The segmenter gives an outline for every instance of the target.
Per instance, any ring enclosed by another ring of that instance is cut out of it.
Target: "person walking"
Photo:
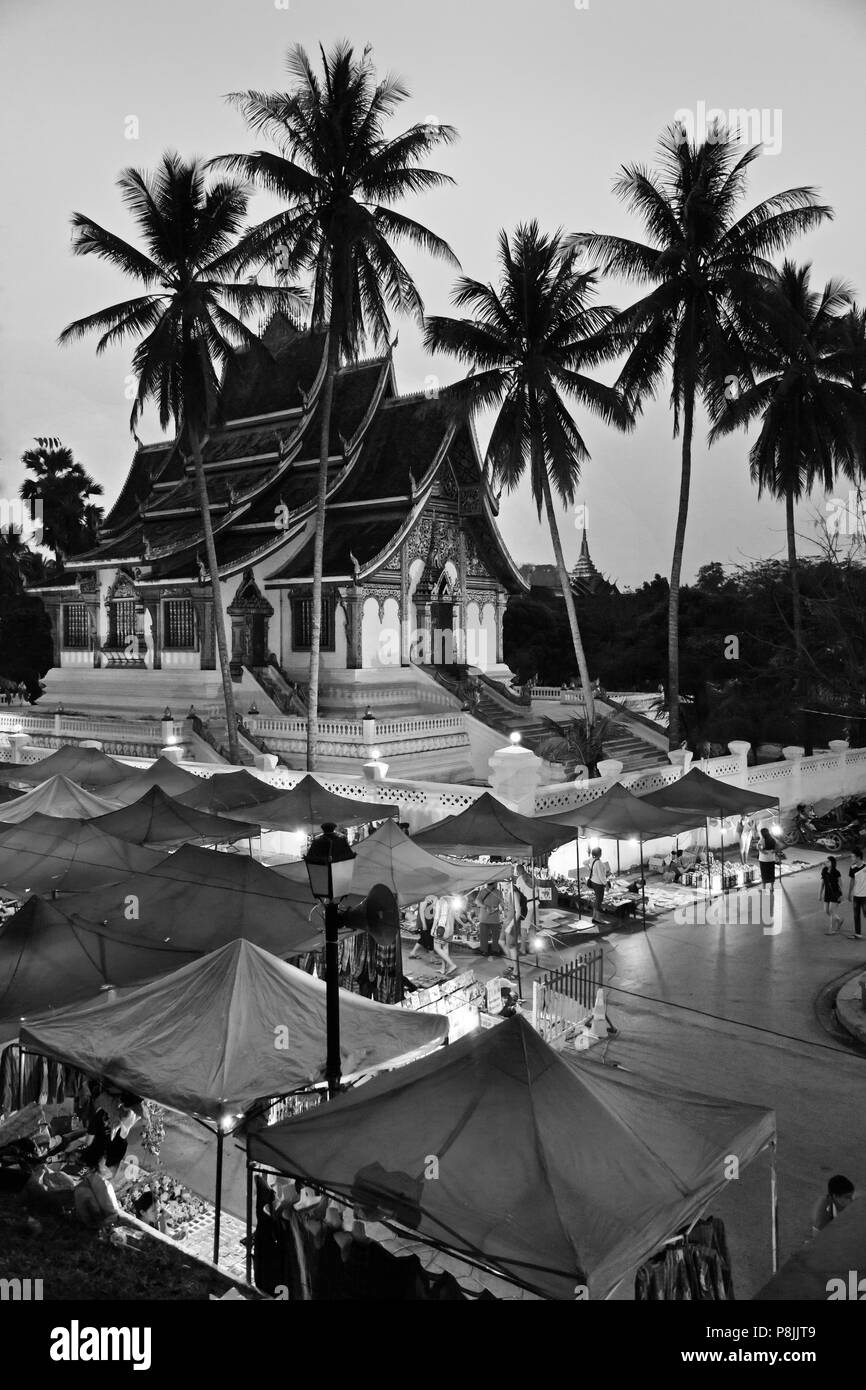
[[[435,954],[439,956],[442,962],[441,974],[443,978],[457,973],[457,966],[452,962],[450,954],[450,942],[454,934],[454,911],[452,899],[446,895],[438,898],[434,922],[433,935],[433,947]]]
[[[434,894],[428,894],[418,906],[418,916],[419,938],[409,955],[409,959],[416,959],[421,951],[428,955],[435,954],[433,930],[438,899]]]
[[[597,922],[602,913],[602,907],[607,885],[610,875],[608,867],[602,860],[602,852],[600,848],[594,848],[591,853],[591,861],[587,881],[587,885],[595,895],[595,906],[593,912],[593,921]]]
[[[837,862],[835,857],[831,855],[827,859],[821,869],[820,879],[819,898],[824,904],[824,909],[831,922],[825,934],[830,935],[838,934],[843,924],[843,918],[837,909],[842,900],[842,894],[841,875],[837,867]]]
[[[519,895],[518,901],[521,907],[521,914],[515,925],[515,939],[517,948],[524,954],[528,953],[530,935],[537,925],[537,891],[534,876],[524,862],[517,865],[517,873],[515,877],[515,886]]]
[[[862,940],[861,928],[863,915],[866,914],[866,861],[861,847],[853,858],[849,873],[849,879],[848,900],[853,903],[853,932],[848,934],[854,939]]]

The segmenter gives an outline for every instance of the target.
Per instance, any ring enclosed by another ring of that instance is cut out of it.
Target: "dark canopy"
[[[17,1036],[19,1016],[93,997],[104,985],[127,986],[166,974],[235,939],[246,938],[281,957],[294,956],[321,946],[321,918],[307,918],[313,903],[298,900],[299,889],[248,858],[189,847],[165,861],[165,873],[138,875],[116,890],[51,902],[34,897],[0,927],[0,1043]],[[111,926],[85,916],[84,912],[105,912]],[[171,864],[175,864],[175,880],[168,877]]]
[[[587,1284],[592,1298],[603,1298],[667,1239],[696,1216],[726,1183],[724,1157],[734,1152],[745,1165],[775,1133],[772,1111],[646,1083],[633,1075],[556,1053],[520,1015],[494,1028],[472,1033],[453,1045],[312,1111],[250,1135],[247,1148],[253,1160],[321,1186],[454,1251],[480,1260],[550,1299],[573,1300],[576,1284]],[[437,1158],[436,1180],[430,1180],[429,1156]]]
[[[258,826],[276,830],[317,834],[322,824],[331,823],[343,827],[350,827],[399,815],[397,805],[343,797],[329,791],[311,775],[306,775],[290,790],[258,806],[237,809],[233,819],[253,822]]]
[[[107,834],[91,822],[35,814],[20,824],[0,829],[0,885],[18,895],[87,892],[152,869],[165,858],[165,851],[148,849]]]
[[[746,788],[740,788],[710,777],[699,769],[695,768],[669,785],[640,798],[649,805],[666,810],[697,812],[702,818],[744,815],[777,807],[777,798]]]
[[[105,832],[136,844],[161,845],[176,845],[199,841],[211,843],[231,842],[258,833],[258,825],[240,824],[224,817],[211,815],[181,804],[156,786],[131,805],[95,818],[93,823]]]
[[[284,795],[284,791],[257,777],[244,768],[230,773],[217,773],[205,779],[196,778],[197,785],[175,798],[182,804],[198,810],[218,814],[230,813],[238,809],[256,806]]]
[[[112,1000],[98,999],[27,1021],[21,1030],[22,1044],[88,1072],[107,1077],[116,1085],[180,1111],[216,1120],[246,1111],[257,1101],[295,1091],[324,1080],[326,1055],[326,984],[245,940],[236,940],[163,978],[123,992]],[[344,1075],[377,1070],[441,1044],[449,1034],[446,1017],[390,1007],[341,990],[341,1061]],[[273,1045],[277,1025],[286,1029],[286,1047]]]
[[[23,766],[7,764],[0,766],[0,781],[31,788],[54,776],[64,776],[89,791],[99,790],[128,779],[132,770],[128,764],[121,763],[97,749],[65,745],[35,764]]]
[[[647,803],[649,799],[637,797],[618,782],[598,798],[565,812],[545,818],[546,823],[573,827],[577,831],[620,839],[629,838],[653,839],[678,834],[703,824],[705,816],[689,811],[666,811]]]
[[[422,831],[413,838],[415,843],[433,852],[445,852],[462,855],[490,854],[521,858],[548,853],[575,837],[568,830],[548,819],[526,817],[510,810],[489,792],[485,792],[460,814],[447,817]]]
[[[144,793],[155,787],[160,788],[167,796],[176,797],[197,788],[202,779],[167,758],[161,756],[148,767],[133,769],[126,779],[111,788],[111,799],[125,805],[129,805],[139,800]]]
[[[80,895],[64,904],[64,910],[76,921],[98,923],[118,933],[174,944],[194,940],[207,950],[236,937],[248,937],[283,957],[320,945],[321,921],[306,878],[295,883],[247,856],[188,845],[163,858],[153,868],[97,891]]]

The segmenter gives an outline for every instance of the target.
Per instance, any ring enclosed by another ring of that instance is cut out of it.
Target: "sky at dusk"
[[[133,456],[125,388],[131,350],[127,345],[96,358],[93,340],[61,350],[56,338],[68,321],[136,293],[98,259],[71,257],[69,214],[77,209],[132,240],[133,230],[114,182],[123,166],[152,167],[166,147],[205,157],[258,146],[223,96],[234,89],[285,89],[284,55],[291,44],[371,43],[378,68],[403,75],[412,94],[398,118],[401,126],[431,118],[456,125],[461,139],[430,162],[455,178],[455,186],[410,202],[405,208],[450,241],[466,274],[485,281],[494,275],[497,232],[535,216],[545,230],[602,230],[640,237],[642,229],[612,195],[612,182],[622,162],[651,162],[657,137],[678,111],[763,109],[766,152],[753,167],[748,204],[793,185],[812,184],[835,210],[835,220],[792,245],[790,255],[813,262],[816,281],[839,275],[866,300],[864,169],[866,8],[865,0],[742,0],[585,0],[579,9],[573,0],[443,0],[424,4],[395,0],[276,0],[4,0],[0,22],[0,80],[6,112],[2,137],[3,199],[0,254],[0,496],[15,496],[23,474],[17,459],[35,435],[58,434],[114,500]],[[594,560],[623,586],[669,570],[679,472],[679,452],[664,391],[628,437],[589,416],[577,416],[592,455],[580,484]],[[685,574],[710,560],[735,563],[784,550],[783,510],[769,500],[758,502],[748,476],[748,438],[737,436],[707,451],[703,419],[698,430]],[[503,499],[500,526],[518,562],[549,562],[550,545],[524,492]],[[403,320],[395,359],[400,390],[417,391],[431,371],[448,382],[457,369],[424,353],[417,327]],[[453,270],[421,257],[407,256],[430,313],[448,312]],[[572,516],[562,513],[566,558],[576,560],[580,536]],[[601,299],[622,305],[637,295],[636,289],[606,281]],[[800,532],[807,538],[823,500],[800,513]],[[146,440],[159,437],[152,419],[139,431]],[[266,215],[271,204],[258,198],[252,216]]]

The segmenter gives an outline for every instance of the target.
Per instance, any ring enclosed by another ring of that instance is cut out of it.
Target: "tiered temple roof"
[[[362,578],[374,572],[416,524],[437,480],[449,469],[452,494],[460,496],[460,512],[491,578],[512,592],[527,587],[503,544],[495,519],[499,504],[485,475],[471,429],[439,400],[397,395],[391,353],[339,369],[332,408],[324,574],[326,579]],[[321,421],[320,393],[325,374],[326,335],[302,330],[276,314],[261,338],[268,351],[244,351],[229,368],[222,399],[223,422],[204,442],[203,455],[218,561],[223,578],[263,560],[273,561],[264,582],[286,584],[310,582]],[[103,522],[97,547],[70,559],[68,569],[79,572],[120,565],[134,566],[146,578],[171,584],[197,580],[204,556],[203,532],[193,465],[176,441],[139,446],[121,492]]]

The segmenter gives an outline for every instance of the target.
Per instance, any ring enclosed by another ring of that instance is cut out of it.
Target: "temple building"
[[[493,673],[502,666],[503,616],[508,597],[529,587],[505,547],[496,522],[498,507],[470,425],[455,420],[443,401],[423,395],[399,396],[390,354],[342,367],[336,381],[332,413],[324,555],[322,679],[333,709],[357,707],[348,687],[366,683],[410,684],[418,668],[468,664]],[[271,359],[241,353],[229,370],[223,393],[223,423],[205,442],[204,457],[234,681],[266,710],[276,689],[307,681],[322,388],[326,361],[324,333],[299,329],[279,314],[262,334]],[[176,441],[139,446],[117,501],[104,518],[97,548],[68,559],[63,583],[38,589],[53,622],[55,668],[47,674],[46,695],[70,705],[151,709],[167,698],[205,704],[220,693],[213,610],[193,468]]]

